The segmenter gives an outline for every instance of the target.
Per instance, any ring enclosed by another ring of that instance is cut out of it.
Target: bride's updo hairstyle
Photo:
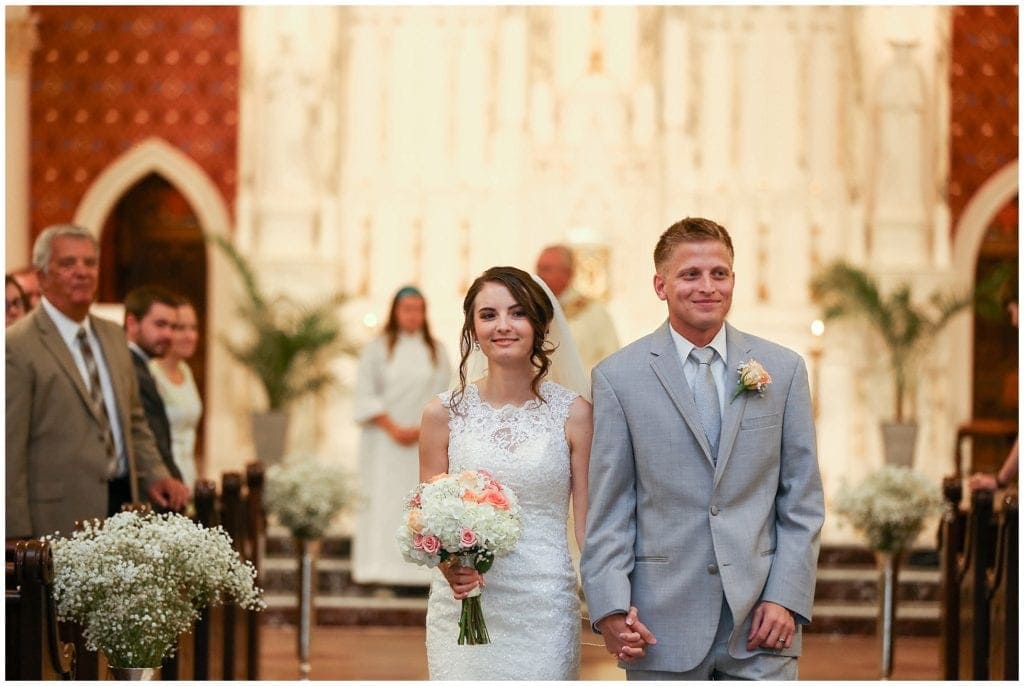
[[[545,340],[549,325],[554,317],[554,309],[545,292],[526,271],[510,266],[497,266],[488,269],[475,279],[467,291],[463,304],[464,320],[460,339],[461,359],[459,369],[459,386],[452,397],[451,409],[456,410],[463,398],[466,386],[468,362],[474,348],[474,304],[477,296],[486,283],[497,283],[503,285],[526,314],[534,332],[531,356],[531,362],[536,370],[531,385],[531,390],[537,398],[543,400],[538,390],[551,365],[551,354],[556,348]]]

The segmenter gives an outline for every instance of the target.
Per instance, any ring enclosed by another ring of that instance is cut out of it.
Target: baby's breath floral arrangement
[[[179,636],[190,630],[201,609],[231,599],[245,609],[258,610],[265,608],[261,589],[255,586],[256,572],[250,562],[241,560],[226,532],[221,527],[207,528],[177,513],[122,512],[104,520],[91,520],[69,538],[46,537],[52,547],[55,578],[53,586],[58,618],[82,625],[87,648],[104,651],[112,667],[158,667],[165,658],[174,654]]]
[[[869,476],[857,487],[841,491],[835,499],[835,509],[839,515],[865,534],[872,549],[883,552],[899,553],[908,548],[920,531],[925,518],[941,509],[943,501],[938,488],[923,476],[909,468],[892,465],[887,465]]]
[[[347,472],[338,466],[322,462],[312,458],[295,458],[267,469],[264,499],[267,509],[276,515],[281,524],[290,530],[296,538],[311,540],[321,538],[334,518],[348,503],[351,497]]]

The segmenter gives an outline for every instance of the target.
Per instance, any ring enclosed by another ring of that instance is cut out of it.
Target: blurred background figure
[[[5,277],[5,298],[6,326],[9,326],[26,314],[30,308],[28,300],[22,288],[12,275],[8,274]]]
[[[176,480],[182,481],[182,475],[174,461],[171,449],[170,427],[163,401],[150,370],[150,361],[165,354],[171,343],[177,315],[178,298],[174,293],[162,287],[154,285],[144,285],[131,290],[125,297],[124,327],[138,384],[140,396],[147,420],[166,468]]]
[[[1018,436],[999,470],[994,474],[979,472],[972,474],[969,480],[969,486],[972,491],[983,490],[993,491],[1007,488],[1012,482],[1018,478],[1019,470],[1018,464],[1019,458],[1019,438]],[[1019,327],[1019,306],[1016,279],[1008,282],[1002,297],[1003,303],[1012,323],[1015,328]]]
[[[182,474],[182,479],[192,492],[198,475],[195,456],[198,426],[203,410],[203,403],[191,369],[188,362],[196,352],[199,336],[198,318],[194,305],[183,297],[179,296],[181,303],[177,308],[177,320],[174,326],[171,343],[164,355],[150,361],[150,369],[162,399],[170,426],[171,448],[174,461]]]
[[[394,541],[394,535],[404,515],[404,498],[418,482],[419,463],[418,446],[421,414],[426,403],[449,386],[450,362],[443,346],[431,336],[424,299],[418,288],[407,286],[400,289],[394,297],[383,333],[368,344],[360,356],[353,406],[354,418],[363,428],[360,445],[361,497],[353,539],[353,577],[356,582],[395,585],[429,585],[431,578],[430,569],[405,563]]]
[[[41,292],[37,272],[30,266],[13,272],[11,275],[21,288],[25,295],[28,305],[28,310],[35,308],[38,304],[41,296]]]
[[[619,342],[611,317],[603,304],[578,292],[572,285],[575,263],[572,251],[566,245],[550,245],[543,249],[537,259],[536,273],[558,298],[568,322],[587,372],[607,356],[619,349]]]

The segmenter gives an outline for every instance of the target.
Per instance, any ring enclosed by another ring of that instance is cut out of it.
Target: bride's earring
[[[474,338],[473,343],[473,349],[477,351],[481,350],[480,349],[480,345],[478,340]]]

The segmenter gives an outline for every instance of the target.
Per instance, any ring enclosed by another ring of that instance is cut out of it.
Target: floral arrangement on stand
[[[274,513],[281,524],[290,530],[298,540],[313,540],[322,538],[331,522],[351,500],[348,474],[343,468],[309,457],[293,457],[278,465],[273,465],[267,470],[264,502],[268,511]]]
[[[396,537],[403,556],[407,561],[420,565],[435,567],[450,560],[472,567],[482,574],[490,569],[496,556],[507,554],[516,546],[522,534],[522,515],[516,496],[509,488],[499,483],[485,470],[467,471],[456,474],[442,473],[419,485],[410,492],[406,502],[406,522],[397,529]],[[458,643],[472,645],[490,643],[480,603],[480,588],[475,588],[470,597],[462,600]]]
[[[154,668],[175,652],[180,634],[189,632],[201,609],[230,600],[249,610],[263,610],[262,590],[255,586],[256,570],[233,549],[231,538],[221,527],[207,528],[179,514],[128,511],[103,520],[90,520],[69,538],[46,537],[52,547],[55,577],[53,586],[58,619],[81,624],[88,649],[104,651],[112,668]]]
[[[896,611],[899,568],[902,558],[920,532],[925,519],[942,508],[943,500],[937,486],[910,468],[889,464],[865,478],[857,487],[843,490],[835,499],[835,509],[838,515],[863,532],[875,555],[879,571],[879,600],[878,633],[881,639],[881,679],[889,679],[892,673],[896,626]]]
[[[281,464],[273,465],[267,470],[264,502],[267,509],[276,516],[281,525],[289,529],[297,543],[299,580],[298,597],[299,621],[298,647],[300,680],[309,680],[311,671],[310,655],[311,625],[315,624],[313,600],[315,560],[318,554],[319,543],[333,520],[350,501],[349,476],[343,468],[309,457],[292,457]]]
[[[835,501],[835,509],[838,515],[864,533],[871,548],[877,552],[900,553],[910,546],[919,533],[927,517],[941,510],[943,502],[939,489],[925,477],[909,468],[891,465],[887,465],[869,476],[857,487],[840,492]]]

